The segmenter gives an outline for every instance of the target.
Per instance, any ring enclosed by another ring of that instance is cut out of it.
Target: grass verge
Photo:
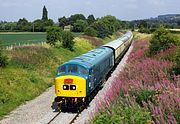
[[[37,96],[41,94],[44,90],[53,85],[53,78],[55,75],[57,67],[64,62],[72,58],[88,51],[94,48],[90,43],[82,39],[76,37],[75,42],[75,49],[73,52],[63,48],[54,48],[50,47],[50,48],[42,46],[22,46],[13,48],[13,50],[7,51],[7,53],[10,59],[9,60],[9,65],[5,68],[0,68],[0,120],[5,115],[24,102],[32,99]]]
[[[19,46],[15,47],[11,50],[6,50],[6,54],[8,55],[9,61],[9,65],[5,68],[0,68],[0,120],[11,111],[21,104],[34,98],[39,95],[49,87],[53,85],[53,78],[55,75],[57,67],[61,64],[67,61],[92,49],[96,47],[91,44],[87,39],[76,37],[75,40],[75,46],[74,51],[70,51],[61,47],[55,48],[47,46],[49,45],[41,46],[36,45],[30,46]]]

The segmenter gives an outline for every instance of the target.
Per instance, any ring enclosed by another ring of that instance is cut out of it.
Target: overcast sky
[[[45,5],[48,10],[48,17],[52,19],[56,22],[57,22],[59,17],[65,16],[68,17],[73,14],[80,13],[84,14],[86,17],[90,14],[92,14],[96,17],[101,17],[109,14],[115,16],[120,19],[123,20],[127,20],[144,19],[152,17],[155,17],[162,14],[180,14],[180,0],[0,0],[0,20],[12,21],[16,21],[20,18],[24,17],[29,20],[32,21],[36,19],[40,19],[42,15],[42,9],[44,5]]]

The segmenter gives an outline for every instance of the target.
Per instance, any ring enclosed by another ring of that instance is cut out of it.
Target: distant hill
[[[169,19],[180,18],[180,14],[168,14],[166,15],[160,15],[156,18],[161,19]]]
[[[180,19],[180,14],[167,14],[165,15],[160,15],[156,18],[159,19],[172,19],[170,20],[175,19]]]
[[[152,26],[156,25],[155,27],[160,24],[166,25],[167,27],[172,28],[180,28],[180,14],[166,14],[164,15],[160,15],[154,18],[145,19],[141,20],[135,20],[131,22],[137,25],[139,25],[143,22],[145,22]]]
[[[180,22],[180,14],[167,14],[165,15],[159,15],[159,16],[155,18],[151,18],[150,20],[156,20],[164,22],[168,22],[177,23],[179,20]]]

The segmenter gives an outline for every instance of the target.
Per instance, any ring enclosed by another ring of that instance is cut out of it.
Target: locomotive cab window
[[[58,73],[58,75],[66,72],[66,66],[61,66],[58,70],[57,75]]]
[[[77,65],[69,65],[68,68],[68,72],[71,73],[77,73],[78,67],[77,69]]]
[[[85,68],[81,66],[79,66],[79,70],[80,74],[88,75],[88,70]]]

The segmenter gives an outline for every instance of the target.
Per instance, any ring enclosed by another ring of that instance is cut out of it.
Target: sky
[[[123,20],[127,20],[146,19],[152,17],[157,17],[158,15],[167,14],[180,14],[180,0],[0,0],[0,20],[3,21],[17,21],[21,18],[25,18],[31,21],[42,18],[42,10],[44,5],[45,5],[48,11],[48,17],[52,19],[56,22],[58,22],[58,18],[64,16],[68,17],[71,15],[79,13],[83,14],[87,17],[88,15],[93,14],[97,19],[97,17],[101,17],[107,15],[112,15],[117,17],[118,19]]]

